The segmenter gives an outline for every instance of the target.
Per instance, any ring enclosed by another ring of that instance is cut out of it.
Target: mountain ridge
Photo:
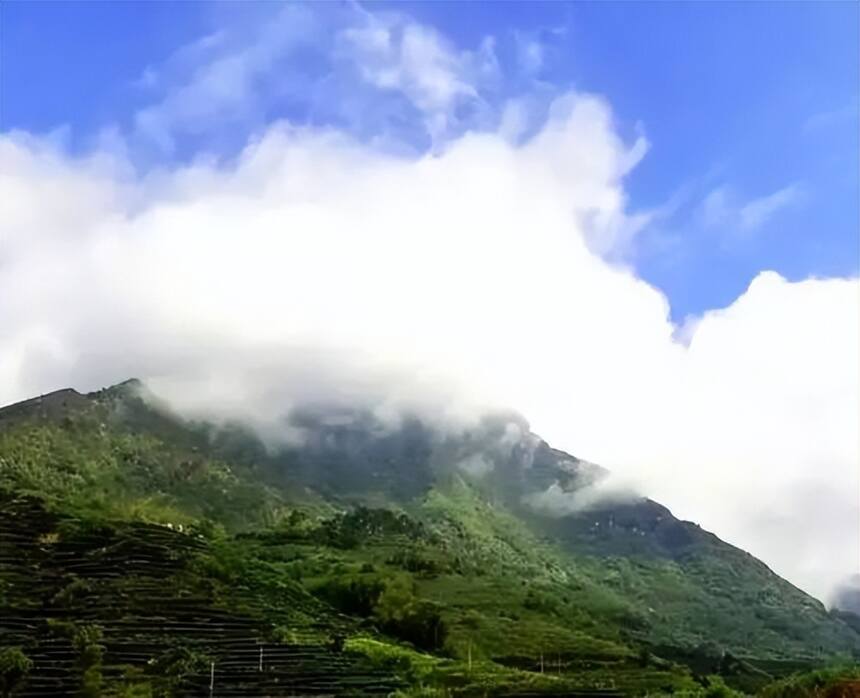
[[[308,609],[318,602],[369,627],[388,653],[397,651],[387,638],[454,663],[481,658],[501,677],[509,670],[544,676],[544,654],[558,654],[559,680],[573,680],[561,665],[584,667],[594,655],[630,683],[631,695],[647,684],[650,670],[679,690],[692,677],[716,671],[739,688],[751,688],[793,666],[815,666],[834,658],[860,656],[860,634],[755,558],[644,497],[551,516],[530,504],[529,496],[555,487],[564,495],[580,492],[605,476],[606,470],[551,447],[517,422],[491,416],[463,434],[442,434],[414,418],[383,430],[367,412],[328,421],[306,411],[296,421],[305,433],[302,442],[273,449],[245,425],[185,420],[147,393],[143,383],[134,380],[84,395],[67,388],[0,409],[0,488],[13,497],[33,496],[45,510],[122,529],[125,520],[180,528],[205,541],[213,564],[224,575],[252,575],[255,598],[272,614],[280,614],[273,590],[288,579]],[[193,584],[216,585],[218,604],[236,609],[236,600],[207,572]],[[346,642],[370,647],[354,628]],[[637,656],[655,658],[633,669]],[[281,633],[296,633],[311,618]]]

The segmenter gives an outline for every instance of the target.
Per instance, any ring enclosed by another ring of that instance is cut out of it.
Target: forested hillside
[[[302,438],[291,445],[264,444],[248,426],[188,421],[171,412],[134,380],[87,396],[67,389],[0,410],[0,656],[4,691],[12,695],[389,695],[562,695],[725,694],[763,690],[807,690],[783,678],[794,672],[855,663],[860,655],[858,627],[772,573],[764,564],[646,498],[635,497],[559,512],[537,504],[544,493],[570,497],[606,475],[604,470],[547,446],[515,415],[494,415],[467,431],[446,434],[414,417],[384,427],[370,413],[303,410],[290,417]]]

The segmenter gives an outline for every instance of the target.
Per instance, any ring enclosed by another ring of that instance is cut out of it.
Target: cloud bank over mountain
[[[820,598],[858,566],[858,279],[788,280],[764,270],[732,304],[675,326],[665,296],[614,259],[645,220],[626,206],[625,177],[645,154],[646,142],[621,139],[609,105],[600,97],[574,92],[559,95],[527,129],[511,127],[511,103],[491,126],[450,134],[456,101],[480,94],[468,77],[489,69],[492,46],[451,58],[439,36],[387,22],[340,36],[362,61],[373,89],[399,91],[427,113],[435,147],[423,153],[394,152],[345,128],[269,123],[231,160],[200,159],[139,170],[114,145],[73,157],[47,138],[17,132],[0,138],[0,403],[67,385],[89,390],[137,375],[181,408],[199,413],[245,417],[270,431],[287,408],[306,401],[367,404],[389,419],[408,409],[456,426],[496,406],[515,408],[551,443],[614,471],[649,495],[765,560],[779,573]],[[453,93],[443,83],[447,76],[456,79]],[[427,60],[437,72],[421,72]]]

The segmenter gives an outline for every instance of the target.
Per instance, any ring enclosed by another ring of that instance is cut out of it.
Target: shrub
[[[33,662],[23,651],[20,647],[13,646],[0,649],[0,688],[4,697],[10,696],[15,688],[21,684],[29,673],[33,666]]]
[[[209,667],[210,657],[206,655],[183,646],[177,646],[164,651],[160,655],[150,662],[153,673],[161,687],[171,696],[184,677],[206,671]]]

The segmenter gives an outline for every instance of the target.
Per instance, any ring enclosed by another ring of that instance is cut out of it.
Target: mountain
[[[0,672],[5,689],[19,695],[402,695],[729,695],[732,689],[750,692],[787,673],[860,658],[858,627],[774,574],[763,563],[647,498],[613,490],[607,470],[550,447],[516,414],[495,414],[456,434],[413,416],[385,424],[368,411],[307,406],[288,415],[289,441],[265,443],[248,425],[187,420],[133,380],[87,395],[65,389],[0,409]]]

